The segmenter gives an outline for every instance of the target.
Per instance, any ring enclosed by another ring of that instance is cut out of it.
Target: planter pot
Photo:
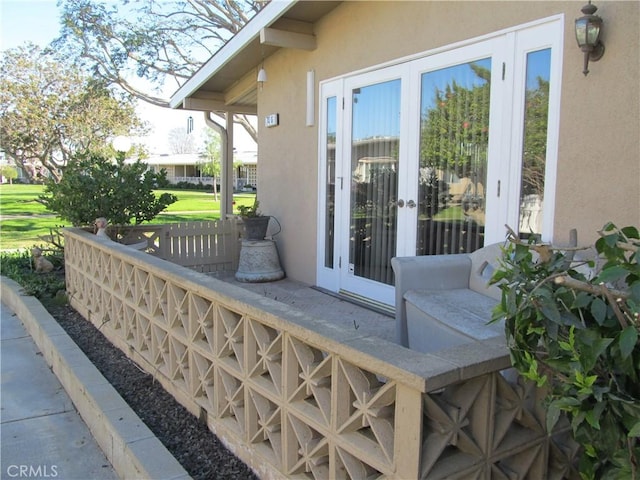
[[[266,235],[270,219],[270,216],[262,216],[258,217],[244,217],[242,218],[244,226],[244,238],[247,240],[264,240]]]

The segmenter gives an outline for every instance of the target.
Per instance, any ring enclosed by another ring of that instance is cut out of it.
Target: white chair
[[[424,352],[432,352],[468,343],[504,336],[504,326],[502,322],[487,324],[491,317],[493,309],[501,297],[501,290],[495,285],[489,286],[488,282],[497,266],[502,244],[492,244],[469,254],[399,257],[393,258],[391,262],[395,274],[396,312],[396,338],[398,343],[413,350]]]

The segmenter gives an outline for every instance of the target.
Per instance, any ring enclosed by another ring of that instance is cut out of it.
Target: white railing
[[[240,236],[243,226],[238,216],[222,220],[176,223],[172,224],[127,226],[123,227],[111,226],[107,231],[110,237],[119,238],[121,243],[131,245],[152,255],[200,272],[209,273],[219,271],[235,271],[238,264],[240,248]]]
[[[405,479],[496,478],[571,478],[576,447],[569,439],[566,423],[559,424],[551,435],[547,433],[541,392],[521,379],[513,380],[502,371],[510,365],[505,345],[484,343],[434,354],[420,354],[375,337],[368,336],[310,316],[275,301],[114,242],[103,241],[80,229],[65,230],[65,270],[70,304],[156,379],[193,414],[205,420],[212,431],[262,478],[360,479],[371,478]]]
[[[174,177],[168,177],[169,182],[175,184],[181,182],[186,182],[194,184],[212,185],[213,183],[213,177],[180,177],[176,176]]]

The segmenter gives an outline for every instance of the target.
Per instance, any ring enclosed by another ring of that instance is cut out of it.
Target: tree
[[[114,135],[142,130],[141,125],[135,113],[134,103],[120,95],[116,95],[101,82],[90,78],[80,72],[74,65],[57,60],[54,54],[32,44],[5,51],[0,59],[0,140],[3,151],[34,181],[49,175],[59,181],[62,169],[72,155],[104,150],[108,145],[108,139]]]
[[[205,146],[205,151],[202,156],[206,161],[201,166],[202,173],[213,178],[213,183],[214,197],[217,202],[218,198],[217,185],[217,180],[220,176],[221,172],[221,143],[219,135],[211,130],[207,130],[207,138]]]
[[[61,180],[57,183],[51,180],[46,180],[44,194],[38,199],[49,210],[58,214],[62,219],[70,221],[74,226],[91,225],[98,217],[104,217],[111,223],[117,225],[139,224],[153,219],[169,205],[177,200],[176,196],[166,193],[156,196],[153,190],[167,186],[166,171],[155,172],[147,169],[147,165],[139,160],[132,164],[124,164],[124,154],[116,162],[108,156],[100,154],[91,154],[75,157],[68,162]]]
[[[3,177],[9,180],[10,184],[12,184],[14,179],[18,178],[18,173],[15,167],[14,167],[7,165],[3,165],[1,166],[0,167],[0,177]]]
[[[171,82],[178,87],[193,75],[207,59],[235,34],[268,2],[256,0],[227,1],[223,0],[202,0],[176,1],[147,0],[135,4],[127,0],[106,3],[99,0],[62,0],[63,13],[61,37],[56,41],[56,45],[65,50],[71,61],[80,62],[97,76],[110,85],[117,85],[133,96],[157,106],[167,106],[169,102],[157,93]],[[255,140],[257,132],[245,116],[235,115],[235,121],[241,124]],[[138,77],[146,82],[137,84],[132,79]],[[149,92],[149,82],[156,88]]]
[[[188,133],[186,129],[181,127],[175,127],[168,132],[168,142],[172,154],[181,154],[194,153],[196,150],[194,137],[193,133]]]

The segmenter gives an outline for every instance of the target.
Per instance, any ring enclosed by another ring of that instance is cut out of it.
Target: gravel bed
[[[258,479],[251,469],[231,453],[207,427],[181,405],[149,374],[143,371],[122,352],[108,341],[103,334],[71,307],[50,304],[44,306],[129,405],[192,477],[197,480],[228,479]]]

